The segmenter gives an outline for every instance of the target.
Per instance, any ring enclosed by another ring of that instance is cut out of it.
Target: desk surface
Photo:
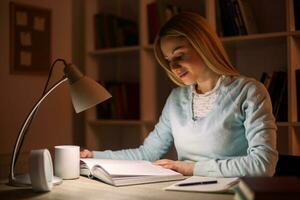
[[[39,193],[33,192],[31,188],[27,187],[14,187],[8,186],[5,181],[1,181],[0,186],[0,199],[6,200],[11,199],[50,199],[62,199],[66,200],[70,199],[75,200],[80,200],[87,199],[91,200],[95,199],[100,200],[100,199],[111,200],[116,200],[120,199],[125,200],[144,200],[148,199],[155,200],[162,200],[166,199],[173,200],[178,199],[182,200],[187,199],[191,200],[196,199],[198,200],[203,199],[208,200],[212,200],[223,199],[221,200],[233,199],[233,194],[200,193],[192,192],[165,191],[161,188],[163,188],[170,185],[175,182],[165,182],[130,186],[116,187],[112,186],[93,180],[83,177],[78,178],[80,179],[72,180],[64,180],[62,184],[57,186],[54,186],[51,192],[43,193]]]

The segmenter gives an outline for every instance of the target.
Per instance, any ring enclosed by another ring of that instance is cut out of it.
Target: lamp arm
[[[14,174],[14,170],[15,164],[17,161],[16,157],[22,145],[21,145],[24,139],[23,135],[24,135],[26,128],[32,117],[39,106],[48,95],[57,87],[64,82],[68,80],[68,78],[64,77],[63,78],[51,87],[37,102],[33,107],[31,111],[24,122],[20,131],[18,137],[14,146],[13,154],[12,156],[10,168],[9,182],[12,184],[15,178]]]

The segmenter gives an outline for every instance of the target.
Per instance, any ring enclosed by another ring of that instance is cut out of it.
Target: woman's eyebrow
[[[174,54],[175,51],[179,49],[184,47],[184,45],[180,45],[176,47],[172,50],[172,54]]]

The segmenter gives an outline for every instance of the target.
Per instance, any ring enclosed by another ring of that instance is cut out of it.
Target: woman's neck
[[[203,94],[212,90],[216,85],[220,77],[220,75],[216,74],[213,75],[206,79],[202,80],[198,80],[195,87],[197,93],[202,94]]]

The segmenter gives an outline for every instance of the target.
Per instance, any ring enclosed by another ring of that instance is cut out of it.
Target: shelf
[[[221,38],[221,41],[224,42],[235,42],[251,40],[271,39],[279,37],[285,37],[289,35],[289,33],[287,32],[278,32],[274,33],[264,33],[248,35],[238,36],[225,37]]]
[[[154,44],[149,44],[143,47],[145,50],[152,51],[154,48]]]
[[[292,33],[287,32],[283,32],[267,33],[263,33],[247,35],[242,35],[226,37],[222,37],[221,40],[222,42],[226,43],[243,41],[254,40],[271,39],[275,38],[286,37],[290,35],[300,36],[300,31],[296,31],[298,32],[290,32]],[[153,44],[149,44],[143,47],[146,50],[153,50]]]
[[[155,123],[150,121],[133,120],[94,120],[89,122],[90,124],[95,126],[104,125],[110,126],[113,125],[130,126],[134,125],[138,126],[145,125],[152,125]]]
[[[276,125],[279,127],[287,127],[291,124],[288,122],[276,122]]]
[[[292,126],[296,127],[300,127],[300,122],[294,122],[293,121]]]
[[[113,48],[101,49],[90,52],[89,51],[89,55],[93,56],[106,55],[117,54],[121,53],[125,53],[138,51],[142,48],[139,46],[131,46],[129,47],[117,47]]]
[[[300,37],[300,31],[299,30],[291,32],[291,35],[296,37]]]

